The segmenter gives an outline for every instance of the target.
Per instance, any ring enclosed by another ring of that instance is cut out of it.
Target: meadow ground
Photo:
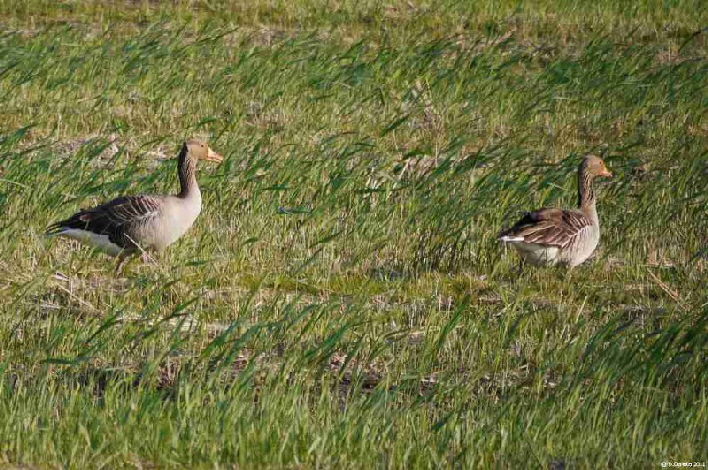
[[[340,1],[116,2],[0,0],[0,468],[176,467],[303,468],[659,468],[662,462],[708,462],[708,195],[708,30],[708,13],[701,0],[576,2]],[[177,187],[174,156],[182,139],[202,135],[227,161],[199,168],[205,209],[190,233],[151,265],[133,264],[115,278],[111,259],[66,240],[44,238],[45,226],[79,209],[127,192],[169,193]],[[575,205],[575,166],[586,151],[602,154],[616,178],[599,186],[603,239],[595,257],[577,269],[516,269],[517,257],[496,242],[495,234],[529,208]]]

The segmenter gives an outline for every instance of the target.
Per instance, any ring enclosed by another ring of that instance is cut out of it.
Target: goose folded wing
[[[538,211],[527,213],[511,228],[502,232],[499,236],[517,238],[525,243],[533,243],[564,248],[574,242],[580,233],[591,225],[590,221],[583,213],[552,208],[545,208]]]
[[[65,220],[57,222],[49,227],[47,233],[52,234],[57,234],[70,229],[84,230],[99,235],[106,235],[112,243],[124,248],[137,248],[139,243],[135,239],[136,230],[148,223],[159,214],[161,199],[157,197],[142,195],[144,196],[130,196],[120,197],[105,203],[89,209],[83,209]]]

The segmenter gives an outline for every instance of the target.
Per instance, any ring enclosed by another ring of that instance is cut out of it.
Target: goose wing
[[[501,232],[498,237],[503,241],[531,243],[549,246],[554,246],[564,249],[573,244],[581,233],[592,225],[590,219],[582,213],[574,211],[563,210],[552,208],[544,208],[537,211],[526,213],[514,226]]]
[[[83,209],[66,219],[55,223],[48,227],[47,234],[58,235],[73,230],[77,230],[100,236],[107,236],[110,242],[124,249],[132,249],[139,248],[140,242],[139,235],[140,229],[159,216],[163,198],[155,196],[140,195],[120,197],[105,203],[89,209]]]

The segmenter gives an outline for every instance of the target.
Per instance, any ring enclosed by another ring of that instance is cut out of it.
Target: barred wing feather
[[[90,209],[83,209],[65,220],[60,221],[50,226],[47,231],[48,234],[60,234],[72,230],[79,230],[92,233],[96,235],[106,235],[111,243],[125,249],[134,249],[138,247],[134,240],[136,239],[136,231],[158,215],[162,201],[160,197],[142,195],[120,197]]]
[[[583,213],[552,208],[544,208],[535,212],[527,213],[512,227],[500,233],[499,237],[505,237],[528,243],[533,243],[541,245],[554,246],[565,249],[574,243],[582,232],[591,226],[591,221]]]

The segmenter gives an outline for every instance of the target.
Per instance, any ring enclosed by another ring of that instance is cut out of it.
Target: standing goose
[[[163,249],[177,240],[191,227],[201,210],[201,194],[195,175],[198,160],[221,162],[223,157],[208,147],[205,143],[195,139],[189,139],[184,143],[178,156],[178,173],[180,184],[180,192],[176,195],[165,196],[149,195],[123,196],[89,209],[83,209],[67,219],[52,224],[47,231],[47,235],[62,235],[90,245],[112,256],[117,256],[116,273],[130,255],[141,253],[144,261],[147,259],[146,251]]]
[[[512,227],[499,233],[500,240],[513,246],[526,261],[533,265],[567,265],[571,268],[582,263],[595,251],[600,238],[600,226],[597,212],[595,195],[592,187],[594,178],[598,176],[612,177],[612,173],[607,169],[603,160],[597,156],[587,155],[581,162],[578,169],[578,210],[564,210],[553,208],[543,208],[535,212],[527,213]]]

